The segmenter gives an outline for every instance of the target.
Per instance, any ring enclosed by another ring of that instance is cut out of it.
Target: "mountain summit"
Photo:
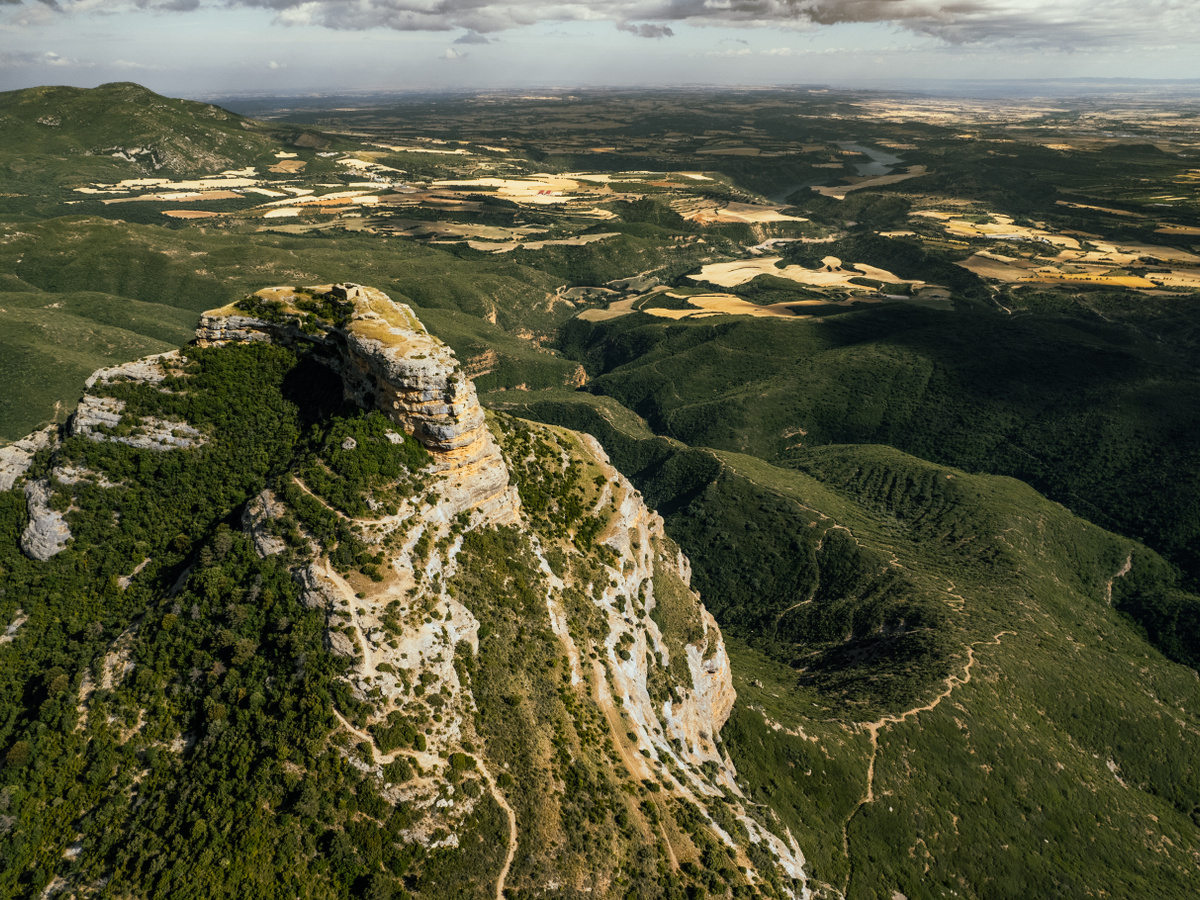
[[[73,654],[36,635],[44,623],[21,623],[11,636],[47,674],[7,756],[15,770],[88,771],[88,788],[51,807],[51,790],[31,782],[4,795],[32,839],[6,865],[10,887],[114,888],[143,896],[185,896],[207,878],[245,891],[316,896],[504,896],[511,891],[684,897],[731,885],[739,896],[806,895],[803,855],[773,812],[746,799],[719,735],[736,698],[721,631],[689,586],[690,564],[636,491],[588,435],[485,413],[451,351],[426,332],[411,310],[368,287],[344,285],[267,289],[202,317],[195,346],[96,373],[66,433],[6,451],[9,481],[24,480],[29,516],[23,547],[42,569],[20,566],[71,620]],[[38,864],[66,853],[70,866]]]

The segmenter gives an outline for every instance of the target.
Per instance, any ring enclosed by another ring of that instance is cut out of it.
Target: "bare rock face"
[[[409,307],[372,288],[356,285],[328,285],[302,289],[276,287],[257,292],[252,299],[273,311],[269,319],[247,316],[235,304],[203,314],[196,335],[201,345],[268,340],[287,345],[306,343],[320,345],[330,366],[342,376],[345,394],[367,408],[377,408],[434,454],[434,472],[444,475],[441,491],[447,516],[470,510],[492,523],[515,523],[520,503],[497,446],[489,430],[473,384],[459,365],[452,350],[426,330]],[[349,319],[342,327],[305,321],[302,303],[311,297],[332,298],[345,307]]]
[[[626,632],[634,638],[627,661],[618,654],[618,639],[627,624],[613,602],[605,603],[611,622],[608,649],[614,687],[634,721],[645,731],[645,739],[659,755],[679,755],[681,761],[697,765],[709,760],[724,768],[727,762],[716,745],[716,737],[728,718],[736,698],[730,664],[718,625],[689,586],[691,569],[679,564],[687,560],[666,537],[662,518],[646,506],[639,492],[611,465],[600,444],[588,434],[582,440],[608,479],[615,514],[601,541],[622,559],[622,566],[610,568],[610,585],[604,596],[637,596],[640,587],[647,591],[646,608],[651,611],[662,599],[656,597],[655,584],[670,578],[676,582],[700,628],[694,643],[683,646],[692,683],[685,696],[666,701],[660,708],[652,701],[647,686],[646,652],[651,651],[668,666],[671,652],[652,616]],[[725,773],[731,786],[734,774],[731,768]],[[661,735],[655,733],[659,721],[665,728]],[[670,743],[671,737],[679,741],[676,750]]]
[[[301,588],[301,601],[310,608],[332,610],[338,596],[335,586],[320,571],[314,563],[293,574]]]
[[[197,338],[202,344],[209,343],[217,345],[231,342],[238,343],[242,342],[269,341],[273,339],[272,329],[264,321],[243,315],[220,315],[218,311],[202,314],[197,330]]]
[[[29,522],[21,537],[21,549],[34,560],[46,561],[61,551],[71,537],[71,533],[61,513],[51,508],[49,504],[51,493],[49,483],[43,479],[26,484],[25,492],[29,515]]]
[[[184,361],[177,350],[160,354],[156,354],[116,366],[97,370],[85,382],[85,387],[90,388],[97,383],[106,384],[127,381],[150,383],[158,383],[164,380],[167,374],[166,367]]]
[[[237,305],[205,314],[197,337],[202,344],[268,340],[287,345],[308,344],[314,356],[340,376],[346,397],[385,414],[395,427],[419,441],[434,458],[417,491],[390,502],[387,514],[368,496],[371,514],[347,520],[372,554],[379,553],[371,579],[339,567],[314,539],[307,550],[285,552],[304,604],[325,614],[325,649],[346,662],[344,681],[368,723],[355,725],[334,710],[353,745],[370,753],[344,752],[346,763],[385,780],[381,796],[423,810],[423,819],[404,834],[432,849],[455,840],[481,794],[445,790],[451,758],[469,755],[481,777],[478,787],[507,809],[497,774],[488,770],[474,682],[465,663],[479,654],[485,606],[459,594],[456,582],[472,530],[502,522],[529,564],[520,587],[544,599],[549,625],[565,652],[564,686],[581,706],[594,706],[594,718],[612,742],[607,761],[630,785],[653,782],[686,801],[740,866],[779,870],[804,883],[803,856],[795,842],[776,835],[742,795],[719,735],[735,701],[730,664],[719,628],[689,585],[690,566],[655,514],[591,437],[540,425],[553,449],[533,451],[505,417],[488,422],[472,384],[448,347],[427,333],[408,308],[367,287],[267,289]],[[502,438],[520,484],[553,466],[587,473],[589,527],[600,526],[584,547],[523,511],[492,428]],[[249,504],[242,525],[263,556],[283,550],[269,523],[283,514],[281,496],[264,491]],[[394,763],[417,765],[421,778],[390,781]],[[746,836],[765,853],[746,858],[738,835]],[[391,733],[403,724],[414,731],[398,745]],[[510,840],[520,844],[519,823],[514,818]]]
[[[286,546],[283,540],[271,532],[268,527],[271,522],[283,515],[284,508],[270,489],[266,489],[248,504],[242,518],[243,528],[253,543],[258,554],[264,558],[282,552]]]
[[[70,422],[69,429],[70,435],[82,435],[94,441],[121,443],[137,448],[151,450],[190,449],[206,442],[205,436],[187,423],[145,417],[129,424],[130,428],[119,431],[126,417],[124,400],[85,392]],[[124,382],[158,383],[164,380],[172,366],[187,361],[176,351],[154,355],[113,367],[97,370],[86,382],[86,388]]]
[[[36,453],[43,448],[51,446],[57,439],[58,427],[53,425],[19,440],[7,447],[0,448],[0,492],[10,490],[15,486],[17,480],[27,472]]]
[[[125,402],[115,398],[84,395],[70,423],[70,434],[84,436],[94,441],[120,443],[140,449],[154,450],[189,449],[205,443],[205,436],[196,429],[184,422],[176,422],[150,417],[141,418],[133,425],[130,434],[114,434],[109,432],[121,426]]]

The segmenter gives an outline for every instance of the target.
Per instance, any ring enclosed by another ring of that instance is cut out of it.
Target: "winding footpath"
[[[868,732],[870,741],[870,755],[866,779],[866,792],[849,817],[843,830],[843,846],[848,859],[850,855],[848,837],[849,828],[853,820],[864,805],[874,801],[873,785],[878,747],[878,738],[880,730],[888,725],[899,724],[918,714],[931,711],[951,695],[954,689],[971,681],[972,669],[975,662],[975,647],[981,644],[990,645],[999,645],[1004,635],[1017,635],[1012,631],[1000,631],[990,641],[982,640],[971,643],[966,649],[968,658],[961,676],[949,675],[945,681],[946,687],[927,704],[906,711],[900,714],[885,716],[874,722],[858,726]],[[843,893],[849,890],[849,880],[854,872],[852,867]]]
[[[505,860],[498,875],[495,894],[496,900],[504,900],[504,892],[506,880],[516,853],[518,841],[517,825],[514,811],[500,790],[491,772],[487,769],[482,760],[477,757],[476,762],[479,769],[485,780],[494,799],[507,815],[510,835]]]

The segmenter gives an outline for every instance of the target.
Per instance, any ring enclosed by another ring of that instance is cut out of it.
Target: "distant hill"
[[[0,129],[5,134],[4,149],[0,154],[0,176],[19,184],[34,178],[58,182],[115,179],[154,175],[161,177],[209,173],[271,160],[270,151],[297,133],[297,129],[262,124],[209,104],[164,97],[134,83],[120,82],[88,89],[60,86],[38,87],[0,93]]]
[[[743,318],[666,326],[659,320],[631,317],[596,324],[573,322],[562,345],[586,364],[593,378],[588,390],[609,395],[646,418],[655,431],[688,443],[753,454],[779,465],[794,465],[810,448],[832,443],[880,443],[949,465],[1020,478],[1098,524],[1146,541],[1196,578],[1200,577],[1200,481],[1196,480],[1199,378],[1194,351],[1195,327],[1171,305],[1144,300],[1133,307],[1116,298],[1106,320],[1092,313],[1032,310],[1010,317],[967,303],[950,312],[896,305],[782,328],[768,320]]]

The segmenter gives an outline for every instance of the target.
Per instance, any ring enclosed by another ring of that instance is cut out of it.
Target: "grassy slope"
[[[630,417],[590,411],[590,399],[578,394],[514,410],[592,430],[667,519],[668,529],[693,560],[694,583],[730,635],[740,700],[725,736],[756,797],[775,806],[798,834],[816,876],[855,897],[934,896],[948,890],[979,897],[1086,896],[1100,887],[1122,896],[1185,896],[1200,843],[1194,811],[1200,749],[1196,673],[1164,659],[1106,599],[1108,582],[1132,556],[1131,574],[1164,572],[1154,553],[1085,522],[1014,479],[970,475],[881,447],[831,446],[806,453],[797,472],[739,454],[689,450],[666,440],[623,434]],[[862,806],[870,752],[868,723],[903,718],[880,729],[873,802]],[[903,717],[937,698],[950,685],[953,693],[930,711]],[[1120,607],[1124,579],[1116,579],[1112,596]],[[736,527],[743,519],[763,524],[757,532]],[[796,733],[772,730],[764,716]]]
[[[4,322],[0,335],[0,382],[6,387],[0,399],[0,436],[11,439],[25,435],[49,417],[62,422],[70,408],[61,401],[79,392],[85,379],[96,369],[148,354],[172,349],[188,339],[194,327],[194,314],[160,303],[147,303],[100,293],[71,292],[61,293],[12,292],[0,294],[0,314]]]
[[[563,346],[597,374],[588,389],[612,396],[646,418],[654,430],[690,443],[750,453],[778,463],[793,464],[809,447],[841,442],[883,443],[948,464],[1020,477],[1094,521],[1144,539],[1195,575],[1200,573],[1200,451],[1192,438],[1200,429],[1200,374],[1191,349],[1192,331],[1167,328],[1170,319],[1132,311],[1131,300],[1109,297],[1107,306],[1120,308],[1122,321],[1106,322],[1089,309],[1053,310],[1008,317],[962,303],[953,313],[895,305],[809,321],[733,319],[664,325],[639,315],[592,327],[573,322]]]

